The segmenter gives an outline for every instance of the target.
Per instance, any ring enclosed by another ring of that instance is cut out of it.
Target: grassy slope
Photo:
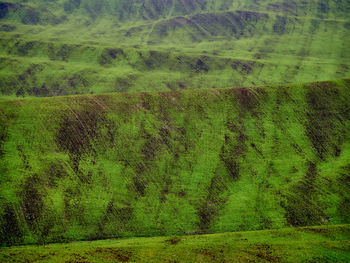
[[[16,100],[0,100],[1,135],[0,146],[1,201],[0,206],[1,244],[35,243],[131,236],[176,235],[278,228],[290,225],[299,226],[349,223],[350,213],[349,201],[350,149],[350,80],[345,80],[275,87],[204,90],[173,92],[127,93]]]
[[[95,93],[119,91],[139,91],[187,89],[259,85],[298,82],[306,82],[349,77],[350,62],[349,5],[346,1],[263,1],[258,4],[252,1],[143,1],[141,5],[134,1],[83,1],[75,7],[74,1],[54,1],[50,2],[37,0],[7,7],[0,18],[2,32],[0,32],[0,93],[7,95],[18,95],[45,96]]]
[[[31,246],[7,248],[0,249],[0,261],[5,262],[112,262],[294,262],[350,262],[350,225],[344,225],[340,226],[292,228],[276,230],[230,233],[196,236],[173,237],[136,238],[128,239],[99,241],[89,242],[78,242],[67,244],[56,244],[44,246]]]

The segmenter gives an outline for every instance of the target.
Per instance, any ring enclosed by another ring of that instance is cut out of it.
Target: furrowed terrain
[[[90,240],[121,237],[198,234],[278,228],[291,226],[350,224],[350,79],[333,81],[266,87],[139,93],[122,93],[46,98],[32,98],[0,101],[1,134],[0,170],[1,178],[0,197],[1,243],[5,245]]]
[[[345,0],[294,1],[192,0],[146,0],[140,1],[118,0],[12,1],[0,1],[0,94],[8,96],[48,96],[126,91],[173,90],[263,85],[318,81],[349,77],[350,65],[350,2]]]
[[[115,262],[289,262],[293,263],[300,262],[350,262],[350,225],[340,225],[338,226],[297,228],[263,231],[242,232],[207,235],[163,237],[122,239],[87,242],[77,242],[66,244],[58,244],[42,246],[26,246],[0,249],[0,260],[8,262]]]

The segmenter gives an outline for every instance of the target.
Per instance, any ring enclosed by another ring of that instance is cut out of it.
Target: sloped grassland
[[[282,229],[203,235],[166,237],[138,238],[82,242],[73,242],[69,244],[54,244],[42,246],[23,246],[0,249],[0,260],[8,262],[21,262],[25,261],[36,262],[89,262],[93,263],[118,262],[228,262],[289,262],[293,263],[302,262],[348,262],[350,258],[350,243],[349,239],[350,231],[350,225],[339,225],[337,226],[324,226]]]
[[[20,100],[1,100],[0,105],[0,147],[1,201],[0,206],[1,244],[6,245],[137,236],[180,235],[280,228],[287,226],[331,225],[350,223],[350,184],[350,79],[334,81],[267,87],[140,93],[124,93],[48,98],[28,98]]]
[[[350,5],[346,0],[292,1],[275,1],[161,0],[138,1],[122,0],[85,0],[47,1],[37,0],[35,1],[0,1],[0,94],[8,96],[48,96],[128,91],[174,90],[279,84],[299,82],[309,82],[349,77],[350,63],[350,23],[349,17]]]

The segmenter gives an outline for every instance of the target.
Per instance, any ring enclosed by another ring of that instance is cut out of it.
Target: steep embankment
[[[4,101],[0,102],[1,133],[0,138],[0,165],[1,183],[0,192],[1,244],[8,244],[46,242],[128,236],[145,236],[217,232],[277,228],[290,225],[297,226],[349,223],[350,129],[350,80],[331,81],[292,86],[143,93],[127,93]]]
[[[0,2],[0,95],[33,96],[50,96],[125,91],[172,90],[278,84],[300,82],[308,82],[349,77],[350,63],[350,25],[349,15],[350,5],[347,1],[227,1],[211,0],[183,1],[179,0],[149,1],[110,0],[48,1],[37,0],[25,2],[20,1]]]

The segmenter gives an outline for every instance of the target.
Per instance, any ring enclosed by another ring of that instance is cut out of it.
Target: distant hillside
[[[308,82],[349,77],[350,67],[350,3],[344,0],[330,1],[279,1],[175,0],[150,1],[83,0],[48,1],[38,0],[34,1],[0,1],[0,94],[8,96],[49,96],[128,91],[172,90],[277,84],[300,82]]]
[[[350,194],[349,190],[350,162],[350,79],[335,81],[268,87],[141,93],[123,93],[52,98],[38,98],[0,101],[0,205],[1,245],[117,237],[205,233],[277,228],[288,226],[326,225],[350,223]]]
[[[84,16],[88,20],[92,21],[101,19],[105,17],[112,18],[114,23],[128,23],[138,21],[149,21],[163,19],[168,19],[172,17],[186,16],[195,14],[237,10],[247,10],[259,12],[274,12],[286,16],[313,16],[316,18],[334,19],[347,18],[350,11],[349,2],[346,0],[336,0],[288,1],[282,1],[266,0],[262,1],[246,0],[156,0],[54,0],[50,1],[36,0],[29,1],[25,0],[11,0],[7,1],[1,1],[0,10],[1,18],[18,21],[24,24],[59,24],[71,19],[75,16]]]

